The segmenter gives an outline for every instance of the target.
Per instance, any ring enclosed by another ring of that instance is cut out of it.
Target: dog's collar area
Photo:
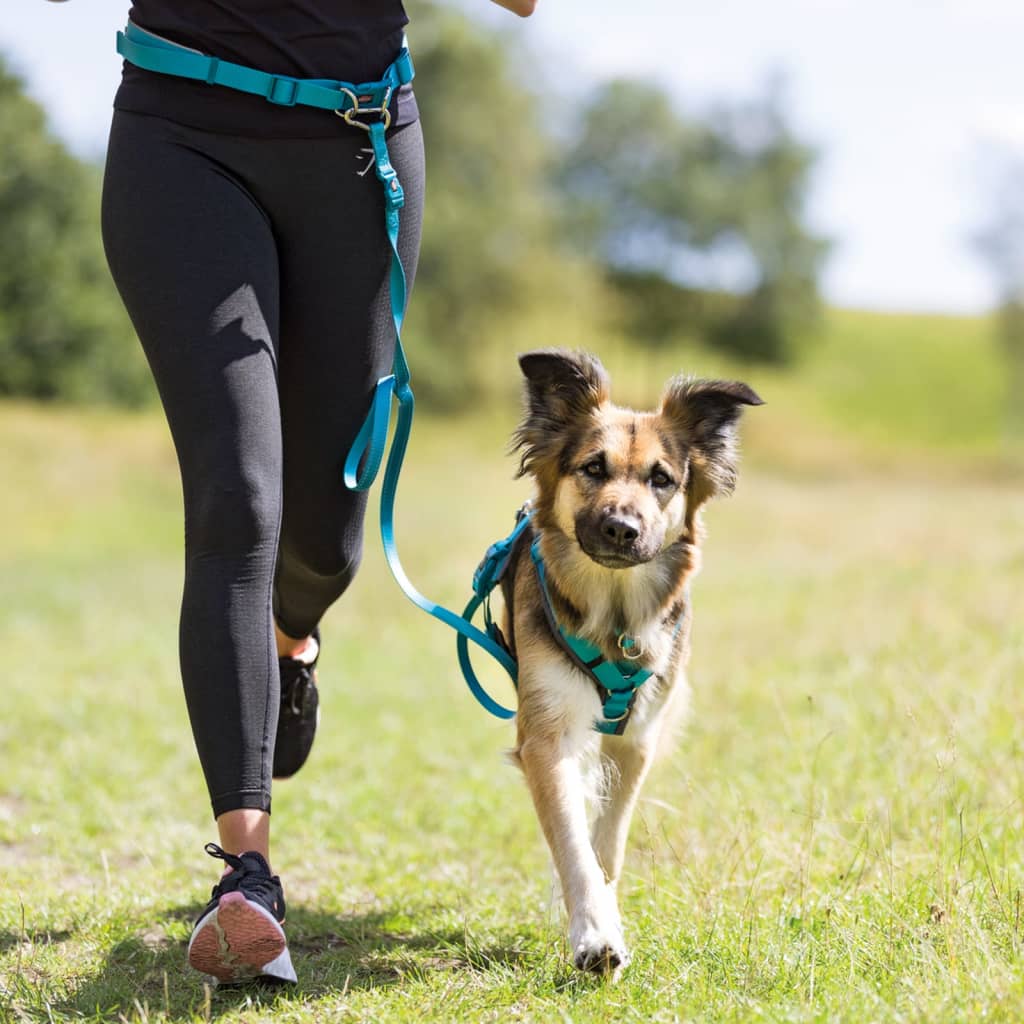
[[[531,544],[531,557],[537,573],[545,615],[553,637],[577,667],[595,683],[602,706],[602,717],[594,722],[595,731],[610,735],[621,735],[626,728],[641,687],[653,676],[653,672],[636,664],[645,652],[637,638],[621,633],[616,641],[625,658],[621,661],[608,661],[595,644],[566,630],[557,620],[552,603],[538,535]],[[682,622],[681,617],[675,628],[677,634]]]

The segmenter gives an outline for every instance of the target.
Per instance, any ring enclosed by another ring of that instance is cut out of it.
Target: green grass
[[[985,337],[977,322],[937,322],[928,344],[947,354],[911,374],[926,342],[909,328],[904,352],[861,337],[871,318],[842,313],[829,329],[829,351],[800,378],[744,373],[771,402],[746,420],[749,453],[736,497],[711,509],[704,571],[695,586],[694,716],[675,752],[655,771],[634,825],[621,896],[635,961],[617,986],[574,974],[567,966],[561,908],[551,903],[548,860],[524,786],[502,757],[512,732],[474,705],[457,673],[452,635],[402,600],[371,540],[363,574],[327,619],[321,679],[325,716],[313,758],[299,777],[275,788],[275,864],[288,886],[289,932],[301,986],[285,992],[209,991],[183,965],[189,926],[217,873],[201,846],[213,833],[176,674],[176,606],[180,585],[180,501],[173,456],[158,417],[0,406],[0,625],[6,677],[0,727],[0,1021],[782,1021],[1015,1021],[1024,1018],[1021,914],[1024,850],[1024,485],[1010,474],[997,414],[984,411],[999,382],[990,357],[968,378],[965,359]],[[504,405],[458,428],[427,420],[418,425],[399,501],[399,541],[412,577],[430,596],[458,606],[483,547],[506,529],[526,490],[501,452],[514,412]],[[612,346],[606,360],[630,401],[655,394],[671,357],[639,363]],[[950,408],[972,411],[973,426],[960,438]],[[866,368],[843,370],[852,352],[870,353]],[[939,392],[946,413],[932,418],[927,394]],[[496,694],[512,699],[498,673],[485,672]]]
[[[939,446],[958,454],[982,451],[1004,440],[1008,397],[1005,391],[1005,371],[997,354],[994,323],[982,318],[829,311],[825,320],[825,344],[813,349],[808,374],[800,378],[800,386],[813,390],[816,409],[834,423],[874,444],[888,445],[896,438],[917,446]]]

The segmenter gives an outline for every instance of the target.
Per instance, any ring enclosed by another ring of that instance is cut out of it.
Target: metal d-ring
[[[623,633],[617,639],[618,646],[627,660],[634,661],[639,660],[645,654],[643,646],[636,641],[635,638],[629,637]],[[635,646],[635,653],[631,653],[631,649]]]

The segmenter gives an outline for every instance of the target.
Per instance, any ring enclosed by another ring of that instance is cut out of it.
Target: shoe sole
[[[217,906],[197,923],[189,943],[188,958],[191,966],[202,973],[214,976],[221,984],[264,977],[293,983],[297,981],[282,927],[269,911],[245,898],[241,892],[231,892],[222,896]]]

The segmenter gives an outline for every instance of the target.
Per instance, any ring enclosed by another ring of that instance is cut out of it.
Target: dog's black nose
[[[604,537],[618,546],[622,547],[632,543],[638,538],[640,530],[640,521],[632,516],[623,516],[609,515],[602,522],[601,531]]]

